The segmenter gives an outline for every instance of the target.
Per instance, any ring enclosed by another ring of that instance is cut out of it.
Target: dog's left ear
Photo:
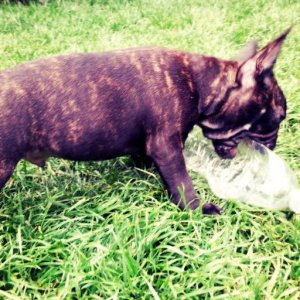
[[[241,63],[242,63],[249,59],[254,55],[257,53],[258,43],[258,41],[257,40],[253,40],[249,42],[248,42],[242,49],[238,54],[237,56],[236,54],[235,60]]]
[[[260,75],[267,71],[272,70],[275,64],[283,43],[291,28],[289,28],[282,34],[274,40],[268,44],[256,53],[253,53],[253,56],[242,62],[239,62],[240,65],[238,70],[236,79],[238,83],[247,88],[252,88],[255,84],[255,78]]]

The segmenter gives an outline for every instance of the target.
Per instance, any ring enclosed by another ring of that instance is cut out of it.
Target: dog
[[[4,186],[19,161],[23,159],[42,167],[49,156],[78,161],[103,160],[126,155],[148,159],[154,163],[171,196],[172,201],[181,209],[196,209],[200,203],[185,165],[183,153],[185,140],[195,124],[201,127],[205,137],[211,140],[218,155],[223,158],[230,159],[236,155],[238,142],[247,137],[265,145],[271,149],[275,148],[279,126],[286,114],[286,100],[274,76],[273,67],[290,28],[274,40],[258,51],[254,42],[239,60],[223,60],[203,55],[155,47],[131,49],[101,53],[86,53],[56,56],[26,63],[1,71],[0,76],[0,189]],[[204,214],[219,214],[221,209],[212,203],[206,203],[201,207]]]

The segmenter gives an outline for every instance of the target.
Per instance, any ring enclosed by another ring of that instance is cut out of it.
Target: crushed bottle
[[[248,140],[241,142],[238,147],[238,153],[234,159],[221,159],[215,152],[212,146],[208,140],[192,137],[187,140],[185,153],[185,157],[188,169],[195,171],[204,177],[207,181],[213,193],[220,198],[238,200],[245,203],[256,206],[269,209],[289,209],[296,213],[300,213],[300,189],[296,177],[292,171],[283,160],[273,152],[261,144]]]

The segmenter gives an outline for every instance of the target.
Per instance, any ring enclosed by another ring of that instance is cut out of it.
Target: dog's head
[[[273,68],[285,38],[290,31],[289,29],[276,39],[257,52],[256,47],[252,43],[252,49],[247,58],[239,62],[238,61],[235,79],[234,83],[227,89],[221,105],[218,110],[207,116],[201,120],[200,124],[206,137],[212,140],[215,150],[220,157],[225,158],[232,158],[236,155],[238,143],[245,137],[252,139],[266,146],[271,149],[275,148],[280,122],[285,118],[286,110],[286,101],[284,96],[274,77]]]

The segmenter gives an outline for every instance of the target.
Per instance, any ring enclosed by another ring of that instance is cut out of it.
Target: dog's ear
[[[290,28],[286,30],[286,31],[273,41],[260,50],[257,57],[257,71],[258,75],[259,75],[265,71],[272,69],[274,66],[278,56],[282,47],[282,45],[286,37],[291,30],[291,28]]]
[[[260,75],[266,72],[271,70],[274,66],[281,49],[283,43],[291,28],[290,28],[274,40],[268,44],[260,50],[254,55],[249,58],[245,61],[239,63],[239,67],[236,79],[239,84],[246,88],[250,88],[254,86],[256,78]]]
[[[258,46],[258,42],[257,40],[253,40],[249,42],[248,42],[237,55],[236,54],[235,60],[241,63],[242,63],[249,59],[254,55],[256,54]]]

